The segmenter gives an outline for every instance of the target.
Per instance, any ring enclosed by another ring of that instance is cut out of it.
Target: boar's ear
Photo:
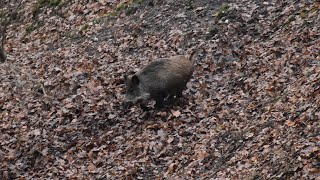
[[[123,76],[125,81],[127,80],[127,74],[123,74],[125,75]]]
[[[133,84],[135,85],[139,85],[140,81],[137,75],[133,75],[131,79]]]

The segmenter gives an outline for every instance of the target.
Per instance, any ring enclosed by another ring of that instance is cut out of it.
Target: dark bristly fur
[[[167,96],[174,97],[172,96],[180,97],[187,84],[191,77],[194,69],[192,59],[196,52],[194,51],[189,55],[182,55],[174,56],[167,58],[160,58],[152,62],[139,71],[133,75],[126,77],[126,94],[124,102],[124,107],[127,108],[134,104],[148,99],[152,99],[156,101],[156,107],[160,107],[163,106],[163,101]]]

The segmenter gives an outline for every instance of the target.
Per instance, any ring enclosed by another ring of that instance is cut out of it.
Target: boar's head
[[[123,104],[124,108],[126,109],[137,103],[141,102],[143,100],[148,99],[150,95],[143,89],[143,84],[140,80],[138,75],[136,74],[132,74],[134,75],[126,75],[124,76],[126,89],[126,93],[125,98]]]

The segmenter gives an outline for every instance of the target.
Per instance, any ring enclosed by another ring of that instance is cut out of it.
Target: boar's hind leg
[[[173,100],[171,99],[178,98],[182,97],[182,95],[183,87],[182,89],[178,88],[180,89],[176,89],[173,93],[169,95],[168,99]]]
[[[159,99],[161,98],[157,99],[156,100],[155,108],[162,108],[164,106],[163,101],[163,99]]]
[[[181,98],[183,96],[182,93],[183,89],[179,90],[176,92],[176,98]]]
[[[170,100],[174,99],[175,94],[171,94],[168,96],[168,100]]]
[[[183,97],[182,94],[183,89],[179,89],[173,92],[173,93],[169,95],[168,100],[168,101],[170,104],[173,103],[178,99],[182,97]]]

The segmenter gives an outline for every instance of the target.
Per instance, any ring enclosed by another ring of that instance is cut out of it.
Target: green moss
[[[304,11],[303,9],[300,13],[300,15],[302,18],[306,18],[307,17],[309,12],[308,11],[304,9]]]
[[[51,7],[62,6],[63,4],[64,3],[60,0],[52,0],[51,2],[50,0],[50,5]]]
[[[28,34],[35,30],[35,26],[33,24],[29,25],[26,29],[26,31]]]
[[[115,17],[119,15],[120,13],[124,12],[127,16],[135,13],[138,9],[138,5],[144,4],[145,0],[133,0],[128,2],[118,4],[113,11],[109,12],[104,15],[107,17]]]
[[[114,17],[118,15],[119,14],[115,11],[113,11],[109,13],[108,12],[107,16],[111,16]]]
[[[137,9],[137,6],[135,5],[139,4],[140,5],[144,3],[146,1],[144,0],[133,0],[133,1],[126,3],[121,3],[116,7],[116,11],[120,11],[127,10],[132,11],[132,9]]]
[[[86,23],[85,25],[83,25],[81,29],[82,31],[86,31],[89,27],[88,23],[87,25]]]
[[[133,0],[133,3],[136,4],[141,4],[145,2],[145,0]]]
[[[133,6],[128,7],[125,11],[125,13],[127,16],[133,14],[137,11],[137,7]]]
[[[185,6],[186,6],[188,10],[191,9],[193,9],[192,2],[192,0],[188,0],[185,2]]]
[[[38,5],[36,6],[32,9],[32,13],[34,17],[35,16],[40,13],[41,6]]]
[[[229,10],[230,6],[227,4],[223,4],[223,5],[219,7],[220,8],[216,10],[218,11],[212,16],[214,16],[220,19],[221,18],[227,14]]]
[[[217,27],[213,27],[209,29],[209,32],[208,37],[212,37],[216,35],[219,31]]]
[[[36,22],[38,23],[33,23],[26,27],[26,31],[28,35],[29,34],[38,28],[44,25],[43,24],[42,22]]]
[[[263,178],[256,172],[255,172],[252,177],[252,180],[258,180]]]
[[[93,21],[94,24],[102,24],[104,22],[104,18],[102,17],[100,17],[94,20]]]
[[[121,3],[116,7],[116,11],[122,11],[128,8],[129,6],[125,3]]]
[[[0,11],[0,17],[1,19],[6,17],[6,13],[4,11]]]
[[[295,16],[293,15],[291,15],[288,19],[288,23],[292,22],[292,21],[296,20]]]
[[[35,7],[33,8],[32,12],[33,16],[35,16],[41,12],[41,8],[46,7],[61,7],[64,3],[64,1],[62,0],[39,0]]]
[[[71,39],[76,39],[79,35],[79,33],[74,31],[68,31],[70,32],[66,32],[65,36],[66,34],[66,37],[69,37]]]
[[[314,6],[309,9],[310,8],[305,8],[300,11],[300,16],[301,18],[305,18],[311,13],[313,13],[319,11],[320,7],[320,5],[316,3]]]
[[[55,7],[60,6],[64,3],[63,2],[62,0],[39,0],[38,2],[38,6],[40,6],[40,8],[43,7]]]

